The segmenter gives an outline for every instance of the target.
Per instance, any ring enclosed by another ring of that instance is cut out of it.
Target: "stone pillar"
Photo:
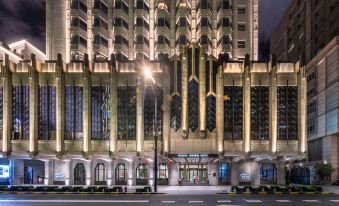
[[[231,165],[231,185],[234,186],[239,185],[239,178],[238,163],[236,162],[232,162]]]
[[[93,54],[93,37],[94,39],[93,30],[93,23],[91,22],[94,22],[93,11],[92,13],[93,5],[92,7],[94,0],[87,0],[87,6],[88,4],[87,11],[87,41],[92,43],[87,44],[87,53],[90,59],[92,59],[94,55]],[[69,23],[68,25],[70,25]]]
[[[197,42],[197,33],[196,29],[197,21],[197,14],[196,10],[197,0],[192,0],[191,3],[191,42],[193,43]]]
[[[10,64],[9,57],[6,53],[5,56],[5,62],[4,66],[0,65],[2,66],[1,71],[3,86],[3,120],[7,120],[2,122],[3,123],[2,144],[2,146],[1,150],[6,157],[9,153],[11,149],[10,143],[12,118],[12,74],[10,70]]]
[[[277,184],[280,185],[284,185],[286,184],[285,173],[285,164],[284,162],[276,161],[275,163],[277,170]]]
[[[163,135],[163,148],[164,156],[168,156],[167,155],[170,151],[170,104],[170,81],[169,70],[170,68],[166,65],[164,65],[163,80],[163,121],[162,123],[163,131],[162,137]]]
[[[131,39],[129,40],[135,39],[134,24],[134,19],[135,21],[134,14],[134,9],[129,9],[128,12],[128,38],[126,39]],[[128,58],[131,60],[135,59],[134,58],[135,52],[134,45],[134,41],[128,41]],[[128,3],[131,7],[134,6],[135,3],[134,0],[129,0]]]
[[[307,93],[306,76],[305,67],[300,68],[299,61],[296,65],[298,73],[297,75],[298,81],[297,79],[298,85],[298,135],[298,152],[306,157],[306,147],[307,142],[306,135],[306,117],[307,97]]]
[[[44,168],[45,169],[44,182],[45,185],[51,185],[53,181],[53,173],[52,166],[51,166],[53,162],[52,161],[54,160],[45,159],[47,160],[43,160],[45,165]]]
[[[155,0],[149,0],[149,29],[150,27],[149,34],[149,43],[150,59],[151,61],[154,60],[155,54],[155,20]]]
[[[217,162],[211,162],[209,163],[208,164],[208,175],[209,185],[212,186],[216,186],[219,184],[219,180],[218,176],[219,178],[218,169],[219,163]],[[215,173],[215,177],[214,175]]]
[[[30,157],[34,157],[37,153],[37,145],[38,133],[38,129],[39,117],[38,119],[39,111],[39,74],[36,69],[38,64],[36,60],[36,58],[34,54],[32,54],[31,59],[31,65],[29,68],[29,75],[28,73],[29,79],[29,128],[29,155]]]
[[[56,149],[57,155],[59,158],[61,154],[62,155],[64,147],[64,141],[65,121],[65,77],[63,69],[63,63],[61,54],[58,54],[57,63],[55,74],[56,80]]]
[[[142,156],[144,151],[144,97],[143,92],[144,94],[144,79],[140,77],[137,78],[136,93],[136,116],[137,114],[136,121],[136,136],[137,156]]]
[[[270,146],[270,148],[271,154],[275,154],[277,150],[277,73],[275,63],[275,59],[272,55],[273,58],[271,59],[270,66],[269,87],[269,120],[270,118],[269,125]]]
[[[199,59],[200,63],[199,74],[199,118],[200,132],[200,136],[201,138],[205,138],[207,137],[206,120],[206,63],[205,50],[203,49],[199,49]]]
[[[115,58],[111,57],[111,62],[110,83],[110,93],[111,91],[110,98],[110,115],[111,113],[110,122],[110,139],[109,152],[111,157],[115,159],[116,153],[116,142],[118,133],[117,130],[117,97],[117,74],[118,74],[116,69]]]
[[[170,7],[169,5],[170,13],[170,51],[170,56],[172,56],[176,54],[176,1],[169,1]]]
[[[250,94],[251,86],[250,67],[250,61],[249,56],[250,55],[246,54],[246,58],[244,64],[243,83],[243,130],[244,148],[244,152],[246,153],[250,152],[250,118],[251,114],[250,105]]]
[[[179,174],[179,163],[174,162],[170,164],[168,170],[169,168],[169,185],[172,186],[176,186],[178,185],[178,181],[180,177]]]
[[[183,53],[182,54],[181,62],[182,66],[181,71],[182,93],[182,103],[181,101],[182,107],[182,116],[181,114],[182,121],[181,119],[182,125],[182,137],[185,139],[189,138],[188,137],[188,72],[187,53],[187,49],[185,48]]]
[[[137,162],[133,159],[132,161],[128,161],[128,175],[127,184],[128,186],[135,185],[136,185],[136,172],[135,168],[136,168],[135,162]]]
[[[216,78],[216,128],[217,146],[217,150],[220,155],[223,155],[224,151],[224,143],[223,145],[224,137],[224,90],[223,71],[223,67],[221,64],[218,69],[218,72]]]
[[[91,75],[89,69],[88,55],[86,53],[85,56],[85,60],[83,68],[83,154],[85,158],[88,158],[88,155],[90,155],[91,146],[90,141],[91,143]]]

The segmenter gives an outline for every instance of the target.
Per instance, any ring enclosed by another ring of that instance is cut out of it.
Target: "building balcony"
[[[82,155],[83,151],[83,141],[81,140],[65,140],[64,143],[64,150],[65,154],[78,155]]]
[[[143,26],[136,26],[135,29],[135,34],[136,36],[141,35],[142,35],[147,38],[149,37],[149,30],[148,30]]]
[[[109,154],[109,140],[91,140],[91,154],[96,155],[105,155]]]
[[[120,9],[115,9],[113,13],[114,17],[120,17],[120,18],[128,20],[129,18],[128,12],[127,14],[124,10]]]
[[[72,26],[71,25],[70,30],[72,34],[77,34],[81,35],[81,36],[86,38],[87,36],[87,30],[85,30],[82,28],[78,26]]]
[[[108,15],[103,12],[102,10],[98,9],[94,9],[93,8],[92,13],[94,16],[99,16],[104,19],[107,20],[108,19]]]
[[[101,44],[99,44],[93,43],[93,51],[97,51],[105,55],[109,54],[108,53],[108,48],[105,46]]]
[[[128,29],[124,28],[126,27],[120,26],[114,26],[114,31],[113,31],[115,35],[128,36]]]
[[[289,141],[283,140],[278,140],[277,143],[277,153],[281,155],[287,155],[292,153],[298,153],[298,140],[287,140]]]
[[[157,53],[165,53],[169,54],[170,53],[170,49],[169,45],[165,44],[156,44],[156,47]]]
[[[163,35],[169,37],[170,35],[170,29],[164,26],[158,26],[156,27],[157,35]]]
[[[127,52],[129,51],[128,47],[124,44],[114,44],[114,49],[116,52],[117,54],[118,52],[122,53],[126,56],[128,56],[129,53]]]
[[[56,151],[56,141],[54,140],[38,140],[38,151],[39,155],[55,155]]]
[[[108,30],[107,30],[104,28],[100,26],[93,26],[93,29],[92,30],[94,34],[99,34],[103,36],[103,37],[107,37],[108,35]]]
[[[149,56],[150,48],[149,50],[149,45],[145,44],[135,44],[135,48],[136,52],[144,53],[148,56]]]
[[[85,20],[87,20],[87,14],[85,12],[80,9],[71,9],[70,12],[71,16],[78,16]]]
[[[149,18],[149,12],[144,9],[135,9],[135,11],[134,16],[137,17],[144,17],[147,21]]]
[[[29,140],[11,140],[11,150],[12,154],[19,155],[28,155],[29,149]]]
[[[79,44],[71,44],[70,46],[70,50],[73,51],[77,51],[83,54],[87,53],[87,49],[84,45],[77,43]]]
[[[270,151],[270,145],[268,140],[251,140],[251,152],[256,153],[269,153]]]
[[[134,156],[136,152],[136,141],[134,140],[119,140],[115,143],[117,143],[117,147],[116,147],[118,152],[124,154],[132,153]]]
[[[233,141],[229,140],[225,140],[224,143],[224,150],[226,154],[243,154],[244,148],[243,150],[244,146],[244,145],[242,140],[237,140]]]

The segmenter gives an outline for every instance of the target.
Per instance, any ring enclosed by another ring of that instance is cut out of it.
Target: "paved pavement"
[[[101,205],[106,206],[131,206],[138,205],[142,206],[146,205],[157,206],[166,206],[170,205],[181,206],[252,206],[269,206],[273,205],[278,206],[289,206],[293,205],[302,206],[320,206],[324,205],[329,206],[335,206],[339,205],[339,195],[215,195],[217,194],[211,195],[27,195],[4,195],[0,195],[0,206],[41,206],[45,205],[52,206],[67,206],[71,205],[80,206]]]

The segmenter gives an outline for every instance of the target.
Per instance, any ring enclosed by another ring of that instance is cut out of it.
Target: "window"
[[[314,113],[316,109],[316,106],[315,101],[310,102],[307,106],[307,113],[308,115]]]
[[[247,13],[246,12],[246,7],[244,6],[239,6],[238,9],[238,13],[241,14]]]
[[[315,132],[315,119],[313,118],[307,121],[307,134],[311,134]]]
[[[77,17],[72,17],[71,26],[78,27],[79,27],[85,31],[87,31],[87,23],[81,19]]]
[[[39,134],[38,139],[43,140],[48,140],[55,139],[56,137],[56,87],[54,86],[40,86],[39,89]]]
[[[134,86],[118,86],[118,96],[118,107],[117,112],[118,118],[118,139],[121,140],[131,140],[135,139],[136,135],[136,87]]]
[[[94,3],[94,9],[98,9],[104,13],[104,14],[108,15],[108,7],[105,3],[100,0],[95,0]]]
[[[78,86],[72,85],[74,86],[66,86],[65,99],[65,140],[78,140],[82,139],[83,131],[83,126],[82,122],[83,118],[82,112],[83,113],[82,101],[83,95],[83,88],[82,86]]]
[[[208,18],[204,17],[202,18],[201,19],[201,27],[208,27],[209,25],[209,23]]]
[[[85,185],[86,183],[86,172],[85,167],[83,163],[77,163],[74,169],[74,185]]]
[[[100,35],[95,35],[94,38],[94,44],[100,44],[104,46],[104,47],[108,47],[108,40]]]
[[[108,30],[108,24],[102,19],[98,17],[95,17],[93,26],[96,27],[100,27],[106,29],[104,30]]]
[[[115,37],[115,43],[118,44],[122,44],[128,47],[128,40],[123,37],[119,35],[118,35],[116,36]]]
[[[83,2],[80,0],[72,0],[71,5],[71,9],[79,9],[85,13],[87,13],[87,5]]]
[[[168,178],[168,168],[166,163],[160,163],[158,167],[158,179],[163,180],[169,179]]]
[[[263,163],[260,169],[260,183],[263,184],[268,184],[275,185],[277,182],[277,170],[275,164],[271,163]]]
[[[95,168],[95,180],[96,184],[101,184],[106,182],[106,173],[105,164],[103,163],[98,163]]]
[[[115,2],[115,9],[122,9],[127,15],[128,13],[129,8],[124,1],[118,0],[116,1]]]
[[[147,5],[144,1],[145,0],[137,0],[136,5],[136,9],[144,9],[145,11],[149,11],[149,7]]]
[[[84,38],[78,35],[72,35],[71,38],[71,44],[77,45],[78,44],[79,44],[85,47],[86,49],[87,47],[87,40]]]
[[[3,88],[4,87],[0,86],[0,133],[2,133],[3,129]]]
[[[127,173],[127,169],[125,164],[124,163],[120,163],[116,166],[115,171],[115,184],[118,185],[127,185],[127,177],[128,177]]]
[[[201,9],[208,9],[209,8],[209,4],[208,0],[201,0],[200,4],[201,2]]]
[[[186,27],[187,25],[187,19],[185,17],[181,17],[179,20],[179,27]]]
[[[238,31],[245,31],[246,30],[245,23],[238,23]]]
[[[229,35],[226,35],[222,37],[222,42],[224,45],[227,44],[225,45],[230,44],[230,39]]]
[[[142,18],[136,18],[136,26],[144,26],[146,30],[149,30],[149,24]]]
[[[91,114],[92,128],[91,132],[92,132],[91,138],[95,140],[108,140],[110,135],[110,93],[109,86],[92,86],[91,96]]]
[[[16,139],[23,140],[29,139],[29,107],[29,94],[30,96],[29,90],[29,86],[21,85],[17,86],[13,86],[12,89],[12,139]]]
[[[187,36],[186,35],[182,35],[180,36],[179,37],[179,44],[183,45],[187,44]]]
[[[245,42],[244,40],[239,40],[238,43],[238,48],[245,48],[246,47]]]
[[[251,120],[251,124],[250,128],[251,132],[251,139],[254,140],[269,140],[269,87],[267,86],[252,86],[251,89]]]
[[[231,26],[231,22],[229,18],[222,18],[219,22],[217,26],[218,28],[223,27],[230,27]]]
[[[200,42],[201,45],[205,45],[209,43],[209,40],[207,35],[201,35]]]
[[[219,5],[218,6],[218,11],[220,11],[222,9],[231,9],[230,0],[221,0]]]
[[[148,45],[149,43],[148,39],[147,39],[142,35],[138,35],[136,38],[136,44],[144,44]]]
[[[231,171],[230,164],[228,163],[221,163],[219,166],[219,184],[223,185],[227,185],[231,184]]]
[[[224,123],[224,140],[242,140],[243,138],[242,131],[243,125],[242,127],[243,119],[243,91],[242,87],[238,86],[225,86],[224,89]]]
[[[136,184],[139,185],[148,185],[148,169],[146,164],[144,163],[140,163],[137,165],[136,172]]]
[[[158,21],[158,26],[163,27],[171,28],[170,27],[170,25],[168,21],[164,18],[159,18]]]
[[[121,26],[128,30],[128,24],[124,19],[120,18],[116,18],[115,21],[115,26]]]
[[[315,79],[315,71],[314,71],[308,75],[307,78],[307,83],[308,83]]]

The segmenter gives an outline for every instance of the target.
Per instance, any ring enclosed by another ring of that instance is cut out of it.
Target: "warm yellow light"
[[[145,68],[144,72],[145,78],[150,79],[154,78],[153,77],[152,71],[148,68]]]

